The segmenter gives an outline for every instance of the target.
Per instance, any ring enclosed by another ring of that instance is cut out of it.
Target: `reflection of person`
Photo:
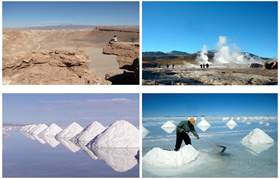
[[[118,41],[117,36],[118,35],[114,35],[113,38],[108,42],[111,44]]]
[[[190,131],[198,140],[199,138],[199,136],[195,130],[194,126],[196,121],[194,117],[189,117],[187,120],[183,121],[182,121],[177,125],[176,130],[176,142],[175,149],[173,150],[178,151],[180,149],[183,139],[186,145],[191,144],[191,140],[188,134]]]
[[[206,66],[207,70],[209,68],[209,64],[207,62]]]

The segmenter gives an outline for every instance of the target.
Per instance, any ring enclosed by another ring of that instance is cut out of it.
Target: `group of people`
[[[208,69],[209,68],[209,64],[207,63],[205,64],[200,64],[200,68],[203,69]]]

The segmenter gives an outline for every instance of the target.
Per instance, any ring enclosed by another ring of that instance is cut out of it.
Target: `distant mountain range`
[[[179,51],[164,52],[158,51],[154,51],[156,52],[143,52],[143,54],[142,55],[144,60],[156,60],[160,58],[161,59],[176,59],[179,57],[184,57],[190,59],[194,59],[195,61],[196,57],[200,54],[200,51],[199,51],[195,53],[190,53]],[[241,52],[243,55],[249,59],[250,58],[252,58],[260,60],[272,60],[271,58],[261,57],[257,55],[251,53],[245,52]],[[212,60],[216,51],[214,50],[210,50],[207,55],[210,61],[211,60]]]
[[[117,29],[133,29],[135,31],[134,29],[138,29],[138,26],[120,25],[88,25],[84,25],[66,24],[63,24],[59,25],[55,25],[37,26],[22,27],[8,28],[3,28],[6,29],[28,29],[43,30],[47,30],[58,29],[56,30],[63,29],[94,29],[96,28],[104,30]]]

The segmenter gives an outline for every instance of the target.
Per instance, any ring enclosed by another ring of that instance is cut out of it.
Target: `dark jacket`
[[[199,137],[196,131],[195,130],[194,126],[188,121],[182,121],[177,125],[176,132],[179,133],[187,133],[192,132],[192,133],[195,137],[199,138]]]

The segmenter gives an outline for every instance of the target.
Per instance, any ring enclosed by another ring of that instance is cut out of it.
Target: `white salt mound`
[[[259,144],[270,144],[274,142],[274,140],[268,135],[263,131],[261,129],[257,128],[256,128],[253,130],[246,136],[241,140],[241,143],[245,145],[248,144],[258,145]]]
[[[36,129],[32,131],[32,135],[37,135],[47,128],[49,127],[45,124],[40,124],[36,126],[38,127],[34,128]]]
[[[142,137],[144,138],[149,134],[149,130],[148,130],[144,127],[142,125]]]
[[[202,118],[202,119],[197,125],[198,128],[204,132],[207,130],[208,130],[209,127],[211,127],[211,125],[206,119]]]
[[[79,145],[80,144],[85,145],[87,144],[92,140],[106,129],[103,125],[96,121],[94,122],[88,126],[79,134],[78,135],[77,137]]]
[[[134,148],[139,147],[139,131],[137,128],[127,121],[123,120],[120,120],[115,122],[107,128],[104,132],[97,136],[97,137],[92,145],[92,148],[96,147],[99,148]]]
[[[55,136],[62,131],[62,130],[59,126],[54,123],[51,124],[51,125],[40,133],[39,136]]]
[[[71,139],[72,138],[81,132],[83,129],[78,123],[74,122],[71,124],[55,136],[60,139],[62,138],[69,139]]]
[[[199,152],[191,145],[187,145],[183,147],[178,151],[172,151],[164,150],[160,148],[154,148],[147,153],[143,158],[143,164],[155,168],[175,168],[180,167],[189,163],[195,160],[196,160],[199,155]]]
[[[232,119],[230,119],[226,124],[226,126],[230,129],[232,129],[236,127],[237,125],[237,123]]]
[[[162,128],[176,128],[176,127],[175,123],[174,125],[172,121],[168,121],[164,123],[161,127]]]

